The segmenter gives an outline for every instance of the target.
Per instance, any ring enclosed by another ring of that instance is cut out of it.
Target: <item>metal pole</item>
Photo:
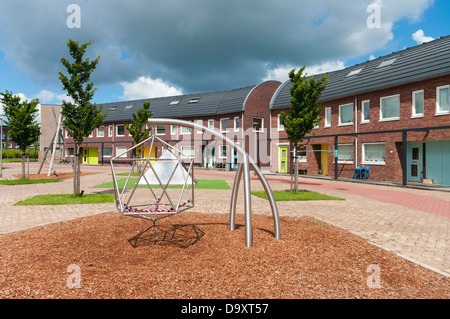
[[[402,183],[403,187],[406,187],[407,185],[407,133],[408,132],[404,131],[402,133],[402,167]]]
[[[243,166],[244,188],[245,210],[245,234],[246,232],[245,240],[247,248],[252,246],[252,236],[251,221],[252,223],[251,216],[251,195],[250,182],[249,163],[249,159],[248,154],[245,154],[243,160]]]
[[[240,183],[243,172],[243,167],[242,163],[239,163],[238,167],[234,181],[231,200],[230,215],[230,223],[229,228],[230,226],[230,231],[234,231],[235,229],[235,224],[236,208],[238,193]]]

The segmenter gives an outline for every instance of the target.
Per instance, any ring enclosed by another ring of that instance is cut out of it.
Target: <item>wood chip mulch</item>
[[[281,217],[281,240],[276,240],[272,235],[273,223],[271,216],[253,214],[253,247],[245,248],[245,231],[243,216],[237,215],[238,229],[232,232],[228,231],[228,215],[187,212],[158,221],[154,238],[151,231],[138,235],[153,224],[149,221],[123,216],[117,213],[109,213],[58,223],[0,236],[0,298],[54,298],[107,299],[111,298],[204,299],[247,299],[303,299],[377,298],[400,299],[408,298],[431,299],[447,299],[450,295],[450,279],[384,250],[349,232],[310,217]]]

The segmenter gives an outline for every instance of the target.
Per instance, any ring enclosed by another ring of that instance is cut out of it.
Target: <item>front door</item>
[[[83,164],[87,164],[96,165],[98,164],[98,148],[96,147],[84,147],[82,152],[83,156]]]
[[[286,146],[283,146],[279,147],[279,172],[282,173],[287,173],[288,169],[287,165],[288,161],[288,147]]]
[[[413,182],[422,182],[423,174],[423,143],[408,143],[408,150],[407,154],[408,158],[407,170],[408,174],[408,181]]]
[[[321,147],[321,169],[322,175],[328,175],[328,144],[322,144]]]

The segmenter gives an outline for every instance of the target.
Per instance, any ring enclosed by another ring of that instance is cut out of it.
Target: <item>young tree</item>
[[[303,137],[307,134],[311,132],[314,127],[321,122],[320,116],[322,109],[320,99],[322,94],[326,87],[328,82],[326,75],[317,81],[313,76],[307,77],[307,73],[303,74],[305,67],[304,65],[298,72],[294,68],[289,74],[290,80],[293,84],[290,91],[292,97],[290,100],[292,105],[287,115],[283,111],[280,117],[292,146],[294,149],[295,158],[294,171],[294,191],[298,192],[298,160],[297,151],[301,145]]]
[[[134,140],[135,144],[139,144],[146,139],[151,136],[151,129],[144,129],[144,126],[147,124],[148,120],[154,113],[150,111],[150,101],[143,101],[143,107],[137,110],[137,114],[133,113],[132,116],[133,118],[130,124],[126,124],[126,128],[132,136]]]
[[[102,110],[103,106],[97,107],[96,103],[90,102],[96,90],[93,83],[89,82],[91,74],[95,69],[99,61],[100,57],[92,61],[88,58],[83,60],[87,47],[95,41],[93,41],[80,45],[80,42],[70,39],[67,42],[70,54],[74,61],[72,64],[62,56],[61,61],[70,77],[65,76],[61,71],[59,77],[68,95],[73,99],[74,103],[63,101],[61,113],[64,118],[63,125],[66,129],[71,137],[75,140],[74,167],[74,185],[73,192],[74,196],[79,196],[81,187],[80,184],[80,172],[81,154],[80,149],[84,139],[90,135],[94,129],[103,124],[107,114],[102,114]]]
[[[36,121],[37,117],[39,100],[37,99],[21,102],[20,96],[14,95],[10,92],[6,91],[5,93],[0,93],[1,96],[0,101],[2,102],[7,123],[10,128],[8,134],[22,152],[22,178],[25,179],[25,161],[26,149],[30,146],[38,142],[38,138],[40,134],[40,124]]]

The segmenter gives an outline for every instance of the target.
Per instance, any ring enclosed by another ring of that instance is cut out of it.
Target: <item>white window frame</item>
[[[203,126],[203,120],[197,120],[194,122],[198,125]],[[203,134],[203,131],[201,130],[196,130],[196,133],[199,134]]]
[[[110,126],[109,124],[108,131],[108,137],[112,137],[113,136],[114,126],[112,123]]]
[[[353,164],[354,160],[354,144],[350,143],[341,143],[343,144],[338,144],[338,164]],[[352,148],[352,160],[339,160],[339,155],[340,151],[339,150],[339,146],[351,146]]]
[[[181,126],[181,135],[188,135],[192,134],[192,128],[183,126]]]
[[[277,117],[277,131],[284,131],[285,127],[284,126],[281,122],[281,114],[278,114]]]
[[[102,156],[108,158],[112,157],[113,151],[113,147],[111,146],[112,147],[106,146],[108,147],[104,147],[102,153],[103,151]],[[111,154],[110,156],[106,155],[104,155],[104,150],[108,148],[112,149],[111,150]]]
[[[157,124],[155,127],[155,133],[157,136],[161,136],[166,135],[166,127],[165,125]],[[164,128],[164,132],[162,133],[158,133],[158,126],[163,126]]]
[[[230,119],[228,118],[221,118],[220,121],[220,132],[222,133],[226,133],[230,131]],[[224,130],[222,127],[222,120],[228,120],[228,127],[229,125],[228,129]]]
[[[264,118],[262,117],[253,117],[252,120],[252,130],[253,132],[262,133],[264,132]],[[254,126],[253,124],[255,119],[261,120],[261,129],[259,130],[255,130]]]
[[[116,155],[117,156],[127,150],[127,146],[119,145],[115,147]],[[127,152],[121,156],[119,157],[122,158],[128,158],[128,152]],[[123,148],[123,149],[119,151],[119,148]]]
[[[449,89],[449,101],[450,99],[450,85],[443,85],[445,86],[440,86],[436,88],[436,114],[434,115],[446,115],[450,114],[450,108],[449,106],[449,110],[442,111],[441,109],[440,100],[440,90],[443,89]]]
[[[116,126],[116,137],[124,137],[125,135],[125,125],[123,124],[119,124],[117,125]],[[124,134],[123,135],[119,135],[118,132],[118,128],[121,126],[123,126],[124,130]]]
[[[348,104],[339,105],[339,122],[338,126],[349,126],[354,124],[354,120],[355,120],[354,116],[354,112],[353,110],[354,106],[353,103],[346,103]],[[341,121],[341,109],[342,107],[346,107],[350,106],[351,105],[352,112],[353,118],[351,122],[343,123]]]
[[[370,100],[365,100],[361,102],[361,124],[370,123]],[[366,120],[365,117],[366,114],[365,113],[364,106],[367,102],[369,105],[369,120]]]
[[[331,107],[327,107],[328,108],[325,108],[324,124],[324,128],[330,128],[331,126]]]
[[[365,145],[370,145],[381,144],[385,146],[386,146],[386,143],[384,142],[371,142],[369,143],[363,143],[362,146],[362,160],[361,164],[368,165],[386,165],[386,159],[384,162],[366,161],[365,158],[365,154],[366,150],[365,149]],[[386,150],[385,152],[385,158],[386,156]]]
[[[189,158],[194,158],[195,156],[195,150],[194,146],[190,145],[185,145],[180,147],[182,153],[185,155],[191,157]],[[189,152],[185,151],[188,149],[189,149]]]
[[[240,120],[239,117],[234,117],[233,122],[234,128],[234,132],[239,132],[239,124]]]
[[[97,129],[97,137],[105,137],[105,128],[103,125],[99,127]],[[100,132],[100,128],[103,128],[103,132],[101,135]]]
[[[400,115],[401,105],[400,94],[394,94],[396,95],[385,96],[380,98],[380,122],[389,121],[393,121],[400,120]],[[392,98],[394,97],[399,97],[399,117],[383,118],[382,115],[382,101],[385,99]]]
[[[218,154],[219,156],[218,157],[222,159],[225,158],[227,158],[227,145],[219,145],[219,154]],[[221,153],[223,153],[223,148],[225,148],[225,156]]]
[[[416,94],[422,93],[424,97],[424,90],[417,90],[412,92],[412,114],[411,118],[417,118],[424,117],[424,109],[422,113],[416,113]],[[424,100],[423,102],[425,103],[425,99],[422,100]],[[424,108],[424,105],[423,106]]]
[[[177,126],[175,125],[171,125],[170,128],[170,134],[173,135],[177,135]]]
[[[207,127],[212,130],[216,129],[215,128],[215,123],[214,119],[209,119],[208,121],[208,125]]]

